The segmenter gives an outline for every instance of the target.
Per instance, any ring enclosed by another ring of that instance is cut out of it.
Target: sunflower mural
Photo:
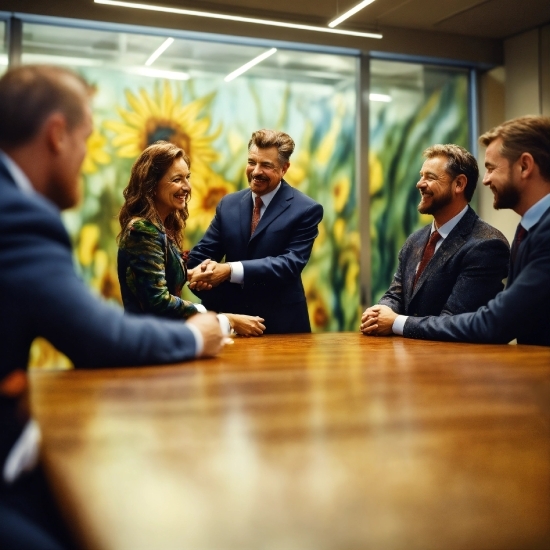
[[[113,69],[86,67],[79,71],[95,87],[94,110],[95,130],[90,137],[82,174],[83,201],[77,208],[62,215],[73,242],[77,269],[93,292],[114,303],[121,303],[116,267],[118,224],[117,216],[123,200],[122,192],[128,181],[132,164],[146,146],[160,139],[168,140],[182,147],[190,157],[192,192],[184,246],[189,249],[201,238],[213,217],[218,203],[224,195],[248,187],[245,173],[248,141],[253,130],[265,127],[280,129],[290,134],[297,144],[286,180],[322,204],[325,212],[310,261],[302,273],[313,331],[355,330],[359,310],[358,279],[359,238],[355,180],[355,84],[352,79],[335,92],[333,84],[327,85],[259,78],[240,78],[229,86],[222,83],[222,77],[208,77],[176,82],[120,73]],[[71,363],[44,340],[38,340],[33,347],[31,367],[69,367]],[[186,288],[184,298],[197,299]]]

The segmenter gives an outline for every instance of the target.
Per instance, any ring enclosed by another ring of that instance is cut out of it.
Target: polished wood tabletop
[[[59,500],[82,545],[89,550],[198,550],[499,549],[548,549],[550,545],[550,348],[516,345],[500,346],[413,341],[401,338],[366,337],[356,332],[238,338],[216,358],[163,367],[32,373],[31,380],[33,410],[43,429],[43,459]]]

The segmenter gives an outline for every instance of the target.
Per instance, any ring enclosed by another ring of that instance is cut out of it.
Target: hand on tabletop
[[[201,355],[203,357],[211,357],[217,355],[223,346],[225,338],[220,327],[220,324],[215,313],[211,312],[206,312],[206,313],[194,315],[187,320],[186,322],[195,326],[201,333],[203,340],[203,351]]]
[[[397,315],[396,313],[387,306],[383,305],[375,305],[366,309],[362,316],[360,330],[364,335],[377,336],[385,336],[393,334],[392,327]]]
[[[257,316],[251,316],[239,314],[229,314],[225,313],[234,331],[238,334],[244,336],[261,336],[265,330],[264,319]]]

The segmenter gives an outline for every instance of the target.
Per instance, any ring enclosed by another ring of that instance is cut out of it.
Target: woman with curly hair
[[[186,255],[183,251],[183,234],[188,214],[187,204],[191,196],[190,171],[190,159],[182,149],[167,141],[158,141],[145,149],[133,165],[129,182],[123,193],[125,201],[119,214],[121,231],[117,238],[118,244],[118,275],[124,308],[127,312],[152,314],[162,317],[186,319],[195,314],[205,311],[204,306],[183,300],[180,296],[187,279]],[[262,334],[265,328],[261,317],[224,313],[219,320],[227,330],[228,325],[238,334],[249,336]]]

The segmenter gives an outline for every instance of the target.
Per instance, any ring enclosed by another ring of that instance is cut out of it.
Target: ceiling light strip
[[[340,16],[329,23],[328,26],[331,28],[335,27],[345,20],[364,8],[370,4],[374,2],[374,0],[364,0]]]
[[[258,64],[269,57],[274,54],[278,50],[275,48],[271,48],[271,49],[261,54],[226,76],[224,80],[227,82],[229,82],[233,80],[247,71],[254,66]]]
[[[159,46],[155,52],[153,52],[144,65],[149,66],[174,42],[175,41],[172,37],[168,38]]]
[[[252,23],[270,26],[334,34],[353,36],[366,38],[381,39],[383,34],[377,33],[370,33],[336,29],[276,21],[237,16],[183,9],[159,6],[114,0],[94,0],[95,3],[113,6],[153,11],[184,15],[201,17],[233,21],[237,22]]]

